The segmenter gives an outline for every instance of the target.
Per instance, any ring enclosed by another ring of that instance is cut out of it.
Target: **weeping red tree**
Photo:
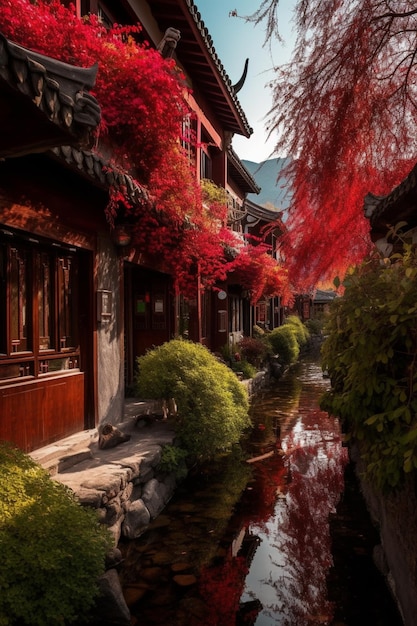
[[[417,9],[414,0],[402,0],[394,3],[387,0],[299,0],[295,3],[294,18],[297,36],[292,58],[287,65],[277,68],[273,86],[273,102],[268,125],[271,134],[277,137],[276,153],[293,156],[290,171],[294,192],[286,237],[283,244],[291,277],[301,287],[307,288],[322,280],[344,275],[346,269],[364,258],[370,248],[369,227],[363,213],[364,196],[369,192],[384,196],[407,175],[416,161],[415,146],[417,111]],[[280,37],[279,0],[263,0],[258,11],[247,19],[266,25],[266,39]]]

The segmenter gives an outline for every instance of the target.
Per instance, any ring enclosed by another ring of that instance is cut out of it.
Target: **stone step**
[[[65,470],[86,459],[92,457],[91,445],[98,442],[98,434],[97,429],[89,429],[91,430],[82,431],[59,441],[31,452],[30,456],[53,476],[58,473]]]
[[[31,452],[30,456],[53,476],[67,470],[77,464],[93,457],[92,447],[97,451],[99,437],[97,428],[81,431],[51,444]],[[147,424],[147,419],[162,413],[162,401],[154,400],[145,400],[134,398],[127,398],[125,402],[123,420],[116,426],[123,432],[129,432],[136,427],[141,427]]]

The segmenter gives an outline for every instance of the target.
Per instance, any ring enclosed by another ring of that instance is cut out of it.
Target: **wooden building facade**
[[[78,180],[55,159],[53,147],[61,143],[88,148],[91,132],[101,119],[98,102],[87,93],[81,111],[75,104],[78,95],[86,86],[93,87],[97,68],[87,70],[73,67],[25,50],[0,35],[0,136],[0,438],[13,441],[27,451],[68,434],[95,424],[94,338],[92,297],[97,227],[104,215],[94,214],[91,197],[94,193],[86,183]]]
[[[162,261],[148,260],[141,250],[130,247],[128,235],[120,230],[111,230],[104,216],[111,186],[128,189],[133,205],[148,193],[128,175],[92,150],[92,134],[100,120],[100,104],[91,95],[98,67],[79,69],[17,46],[0,36],[0,439],[10,440],[28,452],[83,429],[94,428],[104,422],[118,423],[123,415],[125,389],[133,383],[137,356],[179,334],[203,343],[215,351],[242,334],[250,334],[254,316],[246,293],[231,279],[212,291],[199,291],[195,301],[187,301],[173,290],[173,280]],[[232,86],[193,0],[103,2],[82,0],[75,3],[80,16],[91,11],[99,14],[104,23],[142,23],[144,35],[161,53],[173,56],[184,72],[193,92],[188,96],[197,144],[190,152],[197,179],[207,178],[226,190],[230,201],[228,227],[236,231],[252,228],[245,196],[260,190],[230,146],[234,133],[249,137],[252,131],[235,95],[245,79]]]

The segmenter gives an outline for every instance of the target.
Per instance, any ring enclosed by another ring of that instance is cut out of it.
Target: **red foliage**
[[[276,455],[257,464],[256,471],[256,489],[251,495],[251,507],[248,521],[258,530],[262,530],[265,534],[269,534],[268,524],[273,516],[275,507],[277,502],[277,492],[285,493],[287,490],[287,477],[288,469],[281,457]],[[265,433],[265,425],[259,424],[257,428]]]
[[[298,36],[291,63],[279,69],[274,86],[274,110],[269,126],[278,136],[277,153],[297,156],[290,169],[295,191],[288,223],[289,232],[284,244],[292,278],[305,288],[312,286],[320,279],[333,277],[362,259],[370,247],[368,222],[363,215],[363,200],[368,191],[381,195],[386,194],[405,177],[415,162],[417,43],[417,10],[412,0],[394,3],[377,0],[301,0],[296,3],[295,14]],[[256,18],[267,18],[267,34],[271,37],[277,24],[277,0],[266,0]]]
[[[150,190],[151,202],[133,207],[121,190],[111,190],[107,209],[110,225],[120,212],[131,217],[134,224],[134,244],[147,254],[156,257],[176,279],[177,287],[187,295],[195,295],[197,284],[196,275],[200,273],[202,287],[211,287],[219,280],[225,280],[227,271],[239,269],[255,301],[261,296],[280,292],[284,282],[284,273],[262,248],[244,250],[231,265],[224,256],[232,235],[221,225],[225,222],[226,206],[215,202],[207,208],[203,202],[201,188],[178,141],[183,117],[189,113],[184,96],[186,89],[183,77],[172,60],[164,60],[158,52],[135,41],[134,37],[141,29],[140,25],[126,27],[115,25],[110,31],[103,27],[95,15],[79,20],[72,5],[67,9],[57,0],[39,0],[35,3],[25,0],[0,0],[0,30],[9,38],[26,47],[69,63],[87,67],[98,62],[99,68],[94,93],[102,109],[102,119],[98,134],[97,149],[106,152],[110,144],[116,165],[128,171]]]
[[[100,131],[101,137],[108,135],[121,166],[135,168],[139,173],[142,183],[146,183],[151,171],[159,165],[159,160],[166,150],[171,151],[173,145],[177,146],[180,127],[183,117],[188,111],[184,98],[184,84],[173,60],[164,60],[159,53],[148,46],[136,43],[133,36],[142,29],[140,25],[125,27],[116,25],[108,31],[93,13],[85,20],[77,19],[74,7],[66,8],[57,0],[40,0],[34,4],[27,0],[16,0],[12,2],[0,0],[0,28],[6,36],[26,47],[69,63],[87,67],[99,62],[96,84],[92,91],[99,101],[102,111]]]
[[[262,296],[269,297],[280,293],[284,302],[288,302],[291,296],[288,280],[287,271],[281,266],[276,261],[269,253],[270,249],[266,244],[262,243],[258,245],[247,244],[240,249],[238,254],[235,259],[230,265],[229,271],[234,272],[237,282],[241,284],[244,288],[248,289],[251,295],[251,302],[256,303]]]
[[[240,598],[243,588],[246,575],[248,570],[245,558],[228,556],[220,567],[211,567],[203,568],[200,578],[199,588],[201,597],[207,601],[207,612],[204,622],[199,621],[199,626],[229,626],[236,622],[236,615],[238,611]]]

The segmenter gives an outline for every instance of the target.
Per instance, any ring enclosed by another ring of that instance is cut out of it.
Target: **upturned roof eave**
[[[226,130],[249,138],[253,132],[233,89],[233,85],[215,49],[213,41],[197,7],[193,0],[165,0],[154,4],[150,3],[150,10],[162,31],[172,26],[180,31],[181,37],[176,48],[176,55],[178,60],[189,74],[196,85],[200,85],[218,118]]]
[[[282,218],[282,211],[275,211],[262,206],[246,198],[245,202],[245,206],[247,213],[253,216],[266,222],[272,222]]]
[[[364,199],[364,211],[365,217],[369,220],[372,231],[378,232],[383,232],[388,226],[392,226],[401,221],[410,221],[417,224],[417,163],[407,176],[389,194],[382,196],[378,196],[369,192]]]

